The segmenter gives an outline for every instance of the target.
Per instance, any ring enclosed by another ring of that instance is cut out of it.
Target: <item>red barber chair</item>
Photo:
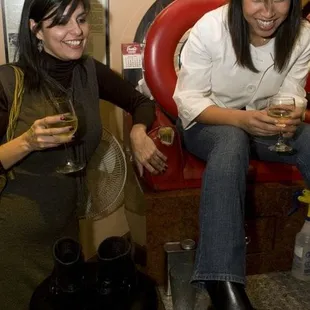
[[[174,62],[174,57],[177,46],[184,33],[192,27],[205,13],[218,7],[225,2],[221,0],[176,0],[162,11],[156,18],[153,24],[151,25],[147,34],[144,55],[144,74],[146,82],[153,96],[163,110],[159,108],[156,110],[157,116],[149,135],[155,142],[157,146],[168,158],[168,169],[164,174],[158,175],[152,175],[145,170],[144,179],[149,187],[154,190],[169,190],[187,188],[199,188],[201,184],[201,178],[206,164],[182,148],[178,134],[175,127],[167,115],[162,111],[164,110],[173,118],[177,118],[177,107],[172,97],[176,83],[177,77]],[[283,181],[300,180],[301,176],[297,170],[296,167],[284,164],[264,162],[252,160],[249,172],[249,179],[255,182],[264,182]],[[162,143],[160,137],[160,129],[163,127],[170,127],[174,132],[174,140],[171,146]],[[310,123],[310,111],[308,110],[306,116],[306,121]],[[310,90],[310,81],[308,85]]]

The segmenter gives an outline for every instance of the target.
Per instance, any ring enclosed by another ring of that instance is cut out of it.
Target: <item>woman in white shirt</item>
[[[309,68],[310,52],[310,25],[301,19],[301,4],[299,0],[231,0],[229,4],[204,15],[193,28],[181,56],[182,65],[174,95],[179,115],[179,126],[186,148],[195,155],[207,162],[207,168],[204,173],[201,198],[200,215],[200,238],[192,282],[206,288],[216,309],[224,310],[239,309],[253,309],[244,289],[245,277],[245,246],[244,219],[246,180],[250,154],[255,153],[258,159],[296,164],[304,177],[306,183],[310,188],[310,126],[301,121],[306,104],[304,86]],[[284,94],[294,97],[297,108],[281,129],[294,148],[295,153],[284,156],[268,150],[268,146],[275,144],[280,129],[276,124],[276,120],[266,113],[267,98],[278,94]]]

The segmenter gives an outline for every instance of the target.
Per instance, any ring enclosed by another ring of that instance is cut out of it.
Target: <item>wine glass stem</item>
[[[66,164],[72,164],[73,162],[73,160],[67,146],[67,143],[64,143],[65,152],[66,160]]]
[[[283,145],[284,144],[284,140],[282,130],[280,130],[278,139],[277,144],[278,145]]]

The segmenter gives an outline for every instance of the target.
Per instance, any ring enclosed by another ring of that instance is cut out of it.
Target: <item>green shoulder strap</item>
[[[11,110],[10,108],[9,120],[6,135],[7,142],[13,139],[16,126],[17,122],[20,112],[24,91],[24,74],[20,68],[16,66],[12,65],[9,65],[14,69],[15,77],[15,87],[13,100]],[[14,179],[14,174],[12,169],[11,169],[6,173],[8,174],[1,174],[0,177],[0,194],[6,185],[7,181],[7,175],[10,179]]]

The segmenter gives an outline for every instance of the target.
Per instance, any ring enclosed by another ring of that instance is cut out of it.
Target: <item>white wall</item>
[[[2,8],[0,5],[0,64],[6,63],[5,62],[5,56],[4,39],[3,29],[2,12]]]

